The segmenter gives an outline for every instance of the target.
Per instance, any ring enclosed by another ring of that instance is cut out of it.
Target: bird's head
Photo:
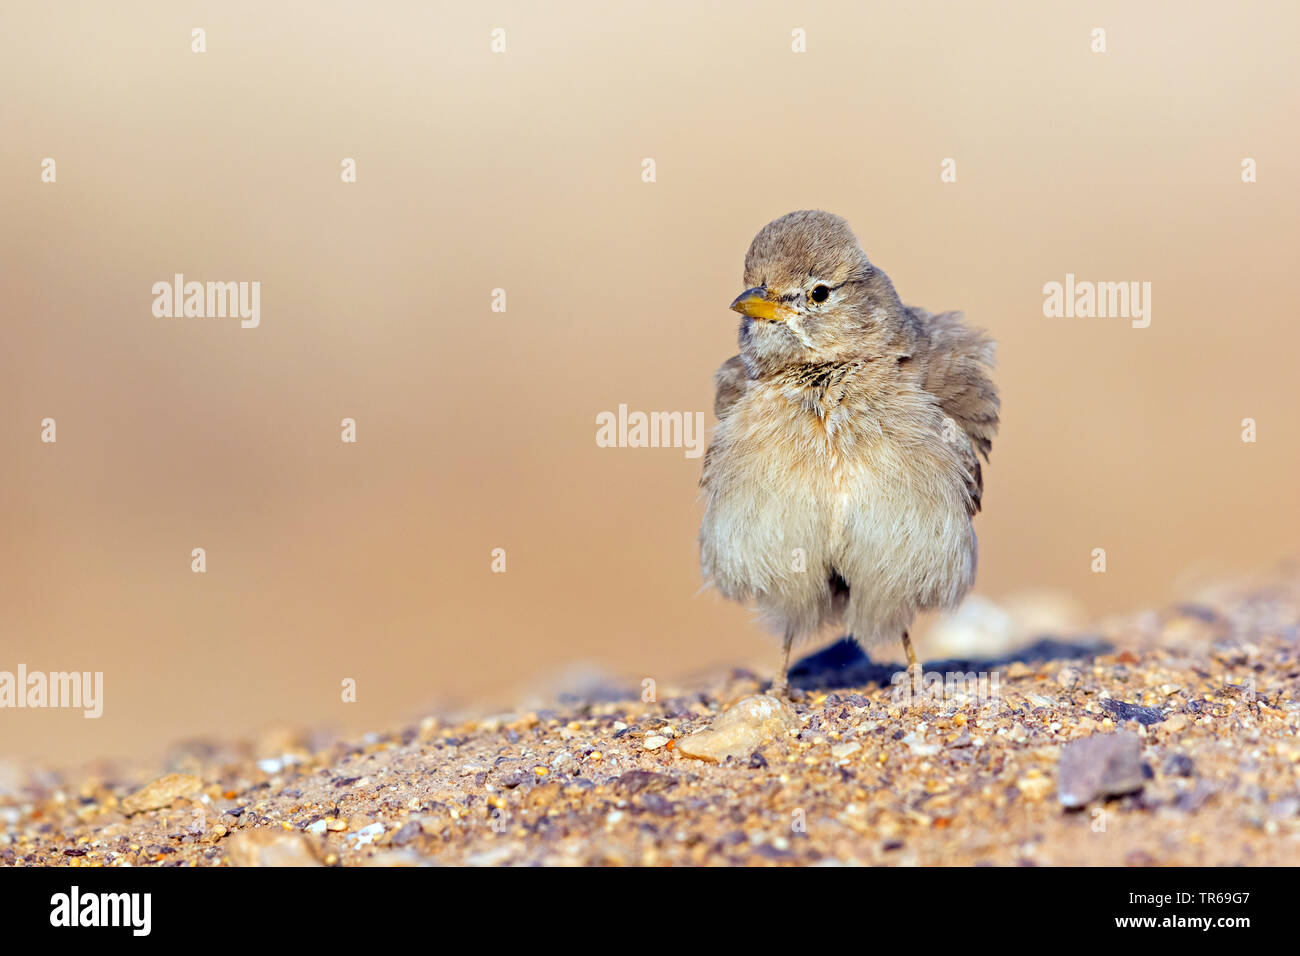
[[[746,288],[729,307],[744,316],[739,335],[741,355],[754,372],[770,372],[794,364],[841,360],[883,350],[898,332],[902,307],[888,277],[870,263],[845,220],[826,211],[794,211],[766,225],[753,240],[745,259],[744,282]]]

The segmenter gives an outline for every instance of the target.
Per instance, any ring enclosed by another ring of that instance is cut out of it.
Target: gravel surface
[[[551,709],[451,720],[432,717],[396,732],[347,741],[286,733],[247,743],[206,743],[179,748],[153,769],[101,767],[75,775],[11,766],[0,777],[0,865],[141,866],[284,865],[777,864],[1293,864],[1300,856],[1300,665],[1297,659],[1300,571],[1261,584],[1220,591],[1188,604],[1110,622],[1087,634],[1046,638],[1003,661],[926,662],[926,674],[964,675],[947,683],[931,678],[911,697],[891,683],[895,669],[877,666],[839,644],[795,669],[792,706],[763,697],[759,678],[745,671],[660,691],[658,701],[641,701],[639,690],[555,703]]]

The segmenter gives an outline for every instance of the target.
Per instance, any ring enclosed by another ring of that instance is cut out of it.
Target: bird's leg
[[[921,672],[909,633],[905,630],[902,635],[902,642],[907,657],[908,665],[907,669],[909,681],[914,691],[919,690],[920,684]]]
[[[779,671],[770,688],[769,695],[779,699],[788,696],[788,682],[787,675],[791,650],[794,635],[792,630],[787,630],[783,640],[782,661]]]

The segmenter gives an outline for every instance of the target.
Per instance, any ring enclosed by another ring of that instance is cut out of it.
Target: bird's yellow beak
[[[745,291],[731,303],[729,308],[743,315],[769,321],[782,322],[788,319],[792,311],[782,303],[771,297],[765,287],[756,287]]]

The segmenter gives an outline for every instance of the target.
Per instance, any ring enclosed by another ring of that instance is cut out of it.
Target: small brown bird
[[[844,219],[822,211],[796,211],[767,224],[752,241],[744,265],[744,291],[730,306],[742,315],[737,354],[715,373],[717,427],[702,466],[706,507],[699,538],[704,575],[729,599],[752,602],[783,636],[782,666],[770,692],[785,694],[791,646],[839,622],[863,646],[901,637],[912,675],[918,668],[908,631],[918,610],[954,607],[970,588],[976,571],[976,540],[970,519],[980,508],[982,485],[980,455],[987,459],[998,424],[999,400],[990,372],[995,344],[983,333],[962,325],[960,312],[937,314],[902,304],[888,276],[870,262]]]

